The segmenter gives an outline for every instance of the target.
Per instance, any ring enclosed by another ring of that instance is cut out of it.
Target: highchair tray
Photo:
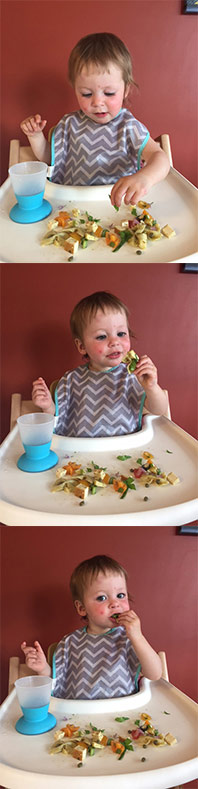
[[[196,520],[198,508],[197,499],[197,443],[195,439],[165,417],[146,415],[143,420],[143,427],[139,432],[129,435],[104,438],[71,438],[54,435],[51,447],[57,454],[59,458],[58,466],[42,473],[26,473],[17,469],[17,459],[21,454],[22,448],[17,425],[9,434],[0,448],[1,471],[0,503],[1,509],[0,515],[1,521],[7,525],[25,525],[29,526],[54,525],[60,526],[99,525],[166,525],[177,526]],[[96,495],[89,494],[84,505],[80,506],[82,500],[72,493],[65,495],[64,491],[51,493],[55,482],[57,468],[68,464],[68,459],[86,469],[94,466],[103,467],[112,478],[116,475],[128,477],[132,474],[130,470],[145,450],[153,455],[155,464],[166,474],[173,472],[179,479],[178,484],[152,485],[146,488],[135,478],[135,489],[130,489],[122,500],[120,492],[115,492],[113,484],[97,488]]]
[[[148,241],[147,247],[141,255],[136,254],[136,249],[126,243],[114,254],[103,238],[96,242],[89,241],[86,249],[79,248],[74,261],[81,263],[156,263],[179,262],[197,263],[198,240],[197,235],[197,188],[172,167],[164,181],[153,186],[146,196],[146,201],[154,203],[151,207],[151,214],[163,228],[166,224],[171,226],[176,235],[170,239],[163,237],[157,242]],[[31,224],[17,224],[10,219],[9,211],[16,202],[9,177],[0,188],[1,261],[9,263],[67,263],[69,254],[63,248],[53,245],[41,246],[41,241],[48,229],[48,219]],[[45,196],[52,206],[52,213],[50,219],[54,218],[63,206],[70,211],[75,207],[98,218],[104,229],[111,224],[120,224],[123,220],[130,219],[131,215],[129,207],[122,205],[118,215],[110,202],[109,196],[112,186],[63,186],[47,181],[45,192]]]
[[[134,751],[126,751],[124,758],[119,761],[117,756],[109,747],[95,751],[94,758],[87,757],[80,772],[77,768],[78,761],[70,755],[59,753],[51,755],[50,749],[54,742],[54,731],[36,736],[25,736],[16,732],[15,725],[21,712],[14,689],[2,705],[0,713],[1,727],[1,757],[0,778],[2,786],[11,789],[76,789],[101,789],[101,781],[104,789],[132,789],[166,789],[180,783],[187,783],[198,776],[197,742],[197,704],[171,684],[162,679],[157,682],[147,683],[150,687],[151,693],[144,707],[138,704],[139,693],[129,699],[127,706],[124,699],[118,699],[116,708],[115,699],[104,700],[102,712],[97,710],[97,701],[84,702],[89,705],[89,712],[83,707],[83,701],[80,702],[81,709],[76,712],[76,701],[72,713],[72,702],[51,698],[50,709],[57,719],[56,730],[68,724],[79,725],[81,729],[90,728],[90,723],[98,729],[103,729],[109,738],[116,735],[126,738],[129,730],[134,728],[135,721],[143,711],[150,715],[154,726],[164,735],[170,732],[178,741],[172,746],[160,747],[148,746],[146,751],[133,740]],[[123,711],[126,720],[121,723],[114,720],[121,716]],[[135,698],[136,708],[132,707]],[[112,711],[109,707],[112,700]]]

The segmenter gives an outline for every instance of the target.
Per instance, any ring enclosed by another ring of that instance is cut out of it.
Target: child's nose
[[[116,337],[111,336],[113,337],[109,337],[109,344],[111,345],[115,345],[119,344],[119,339],[116,335]]]
[[[101,105],[101,101],[102,101],[99,94],[95,93],[96,94],[92,94],[92,105],[96,107],[100,106]]]
[[[111,608],[115,609],[119,607],[119,603],[117,599],[113,599],[113,598],[109,601],[109,604],[110,608]]]

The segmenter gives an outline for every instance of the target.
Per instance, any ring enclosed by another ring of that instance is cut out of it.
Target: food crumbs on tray
[[[113,490],[120,495],[120,499],[125,498],[129,491],[135,490],[139,485],[149,489],[151,485],[160,487],[166,485],[174,486],[180,482],[180,478],[172,472],[165,473],[155,464],[153,455],[147,451],[144,451],[142,456],[135,461],[134,467],[129,470],[130,476],[124,475],[118,471],[114,474],[107,471],[106,467],[100,467],[92,461],[84,469],[81,464],[70,461],[65,465],[57,469],[55,482],[52,488],[52,492],[59,492],[63,491],[66,495],[72,493],[81,500],[79,506],[84,505],[90,495],[96,495],[99,487],[105,489],[111,485]],[[131,455],[119,455],[116,460],[122,461],[131,460]],[[149,496],[145,495],[143,500],[148,502]]]
[[[151,717],[146,713],[142,713],[140,717],[133,725],[136,727],[128,731],[129,736],[113,735],[106,735],[104,730],[98,729],[90,723],[90,728],[82,730],[79,725],[76,727],[72,725],[68,724],[64,727],[55,731],[54,736],[55,741],[50,750],[50,754],[56,754],[61,753],[65,755],[70,755],[78,761],[77,767],[83,766],[87,758],[96,754],[97,750],[103,750],[108,747],[117,756],[119,760],[123,759],[127,751],[135,751],[137,747],[147,748],[150,746],[159,747],[176,745],[177,741],[176,737],[169,732],[165,735],[159,732],[152,723]],[[116,717],[115,721],[122,723],[130,719],[127,717]],[[142,763],[146,761],[146,757],[141,758]]]
[[[69,211],[62,208],[56,216],[48,222],[48,230],[41,241],[41,246],[52,245],[61,247],[72,255],[67,259],[71,261],[76,253],[81,249],[86,249],[89,242],[98,242],[101,238],[111,248],[113,253],[117,252],[126,243],[130,245],[136,249],[136,254],[141,254],[146,248],[148,242],[155,242],[163,238],[169,239],[176,235],[174,230],[167,224],[162,228],[148,211],[150,204],[140,200],[137,205],[132,205],[128,207],[129,213],[126,214],[126,218],[118,224],[110,224],[109,227],[101,227],[99,218],[95,218],[87,212],[81,212],[76,208]],[[114,208],[118,212],[119,208],[115,205]]]

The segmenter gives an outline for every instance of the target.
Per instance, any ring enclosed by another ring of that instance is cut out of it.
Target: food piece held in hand
[[[139,361],[139,357],[135,352],[134,350],[130,350],[123,358],[122,361],[127,364],[127,369],[130,375],[136,368],[137,362]]]

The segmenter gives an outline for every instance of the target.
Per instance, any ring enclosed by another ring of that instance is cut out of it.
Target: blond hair
[[[70,581],[70,589],[73,601],[78,600],[83,603],[84,593],[88,585],[93,579],[97,577],[100,572],[106,575],[110,572],[114,574],[124,576],[126,582],[127,581],[128,575],[125,569],[117,561],[106,555],[97,555],[80,563],[73,571]]]
[[[116,296],[106,291],[101,291],[88,295],[90,296],[84,298],[77,303],[72,312],[70,319],[70,326],[72,335],[74,339],[79,338],[82,342],[84,329],[96,314],[99,309],[104,313],[108,308],[115,312],[124,312],[126,317],[129,334],[133,336],[129,326],[129,311],[125,304]]]
[[[83,67],[91,63],[104,68],[108,69],[109,63],[112,62],[120,68],[125,87],[132,85],[137,86],[133,78],[131,57],[129,51],[120,38],[113,34],[104,32],[106,33],[97,33],[88,35],[79,40],[71,52],[68,63],[68,75],[70,83],[74,86],[77,75],[81,72]]]

